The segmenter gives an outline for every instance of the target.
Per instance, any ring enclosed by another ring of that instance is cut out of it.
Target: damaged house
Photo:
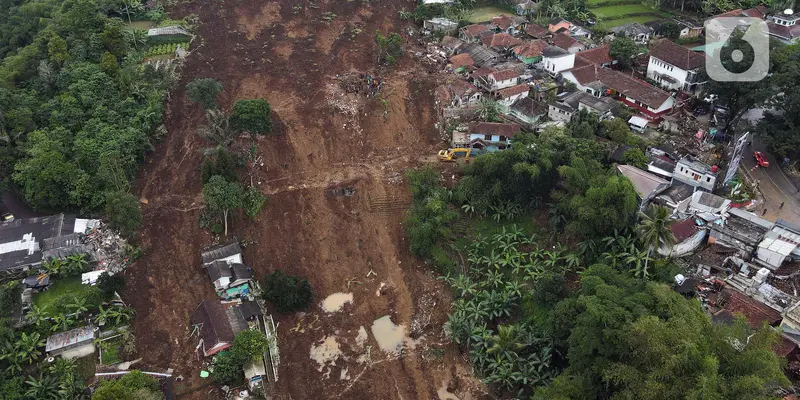
[[[99,221],[95,220],[77,218],[73,216],[62,214],[52,216],[18,219],[0,224],[0,271],[13,271],[23,269],[35,268],[42,264],[43,260],[53,258],[61,259],[74,254],[89,254],[88,248],[81,240],[81,235],[85,234],[87,230],[97,226]]]
[[[203,267],[206,271],[214,285],[216,291],[219,296],[226,299],[230,299],[249,294],[251,281],[253,274],[252,270],[244,265],[241,253],[241,248],[238,241],[231,243],[213,247],[202,252]]]

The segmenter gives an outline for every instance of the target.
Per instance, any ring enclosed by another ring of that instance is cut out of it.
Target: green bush
[[[97,389],[92,395],[91,400],[148,400],[154,398],[160,398],[160,383],[154,378],[145,374],[140,371],[133,371],[124,375],[120,379],[114,380],[105,380],[101,381]]]
[[[106,299],[111,298],[115,292],[121,292],[125,285],[125,281],[124,277],[120,274],[110,275],[108,273],[104,273],[100,275],[97,281],[97,287]]]
[[[311,284],[306,280],[300,277],[285,274],[281,271],[276,271],[264,278],[264,292],[263,296],[264,300],[271,302],[280,313],[288,313],[306,309],[311,303],[313,299],[313,290]]]

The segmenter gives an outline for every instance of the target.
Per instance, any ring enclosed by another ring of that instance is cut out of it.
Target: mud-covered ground
[[[147,160],[137,182],[138,195],[143,199],[142,245],[148,250],[145,256],[126,272],[129,283],[124,296],[138,310],[135,324],[141,368],[172,369],[187,379],[178,386],[179,398],[216,399],[221,396],[198,372],[204,367],[194,352],[196,339],[190,338],[189,315],[201,300],[215,298],[209,278],[201,268],[199,250],[214,243],[213,238],[197,224],[202,204],[200,169],[205,143],[194,132],[204,121],[200,107],[188,102],[184,83],[198,77],[214,77],[225,86],[218,104],[227,111],[237,99],[264,98],[272,105],[276,134],[257,140],[262,161],[241,170],[242,181],[253,181],[270,199],[256,221],[234,216],[230,235],[252,243],[245,249],[245,261],[259,276],[279,269],[307,277],[315,289],[317,304],[304,314],[276,315],[281,357],[279,379],[272,395],[279,399],[423,399],[452,398],[443,390],[448,385],[462,399],[481,397],[482,386],[469,376],[469,366],[442,331],[451,296],[440,280],[410,254],[403,237],[402,216],[410,200],[402,170],[425,163],[443,145],[435,126],[438,120],[433,93],[440,75],[428,71],[407,55],[392,69],[376,69],[373,35],[376,30],[399,32],[409,25],[398,18],[400,8],[413,9],[416,2],[399,0],[185,2],[175,6],[173,17],[193,15],[199,18],[198,37],[183,68],[182,81],[168,100],[167,137]],[[404,350],[398,353],[382,351],[370,329],[374,320],[387,315],[410,331]],[[346,94],[337,83],[337,74],[371,72],[386,80],[381,95]],[[318,304],[333,292],[353,293],[353,299],[340,312],[325,313]],[[355,196],[341,196],[334,188],[355,188]],[[357,338],[362,326],[368,332],[366,341]],[[240,138],[238,148],[247,148],[248,138]],[[330,350],[311,357],[312,350]]]

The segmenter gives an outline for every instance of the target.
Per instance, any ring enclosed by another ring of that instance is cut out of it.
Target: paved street
[[[764,218],[775,222],[779,217],[800,225],[800,194],[793,184],[778,166],[778,163],[773,156],[767,153],[764,145],[755,137],[752,142],[752,146],[744,150],[742,166],[747,169],[752,177],[758,181],[759,187],[765,198],[765,204],[759,205],[754,212],[760,215],[766,207],[767,212]],[[752,153],[757,150],[763,152],[771,165],[766,168],[759,167],[752,169],[757,165]],[[783,208],[779,208],[781,203],[785,202]]]

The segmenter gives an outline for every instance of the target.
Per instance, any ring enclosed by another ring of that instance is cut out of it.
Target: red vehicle
[[[768,167],[769,163],[765,156],[762,152],[757,151],[755,152],[754,153],[754,157],[759,166],[764,167]]]

